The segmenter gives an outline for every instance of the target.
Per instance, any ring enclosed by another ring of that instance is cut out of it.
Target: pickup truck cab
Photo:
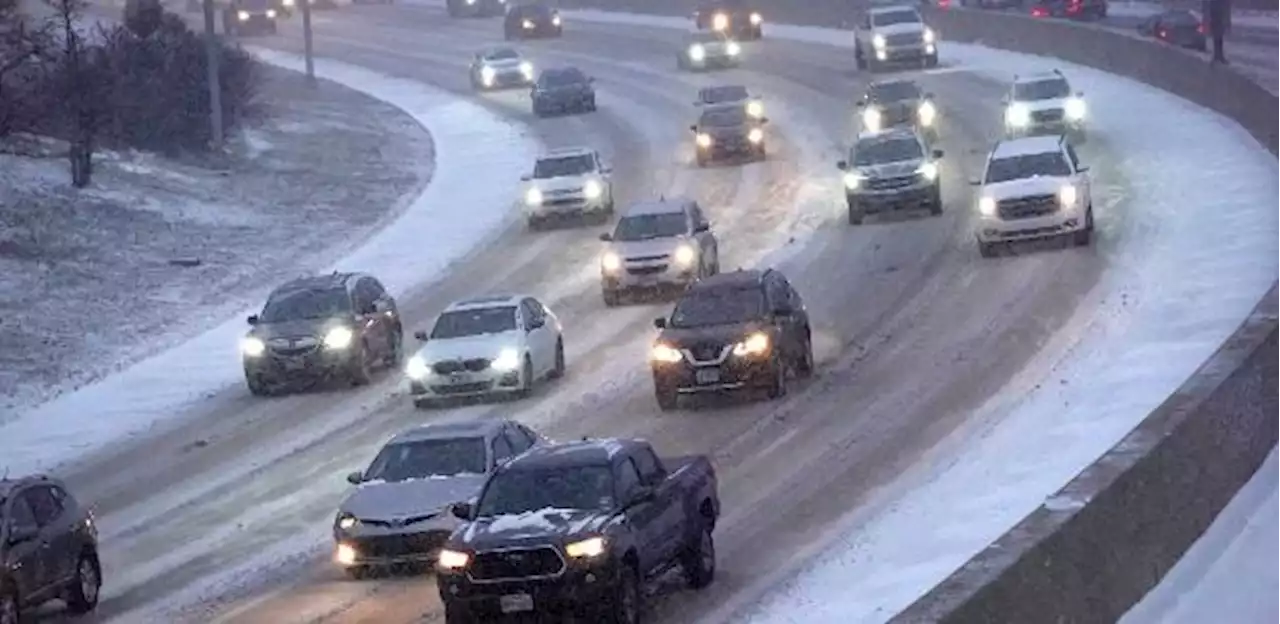
[[[715,554],[712,534],[720,511],[715,470],[704,455],[662,461],[647,442],[636,440],[585,440],[535,447],[493,471],[475,503],[455,503],[452,513],[467,524],[451,536],[439,554],[437,583],[448,624],[487,621],[499,615],[572,613],[591,622],[638,623],[643,595],[641,584],[679,566],[688,585],[698,590],[712,583],[715,572]]]

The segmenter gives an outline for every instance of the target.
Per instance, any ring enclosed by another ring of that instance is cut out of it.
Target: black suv
[[[930,143],[937,141],[938,110],[932,94],[924,91],[914,80],[891,80],[872,83],[862,98],[855,103],[860,108],[863,128],[867,132],[881,132],[893,128],[906,127],[915,129]]]
[[[654,344],[650,356],[656,399],[663,412],[676,408],[678,397],[683,394],[763,389],[771,399],[786,395],[789,374],[808,376],[814,369],[810,320],[802,298],[781,272],[773,269],[760,270],[743,270],[711,276],[693,284],[676,305],[670,317],[655,319],[654,324],[661,331]]]
[[[288,282],[272,292],[261,313],[247,318],[252,329],[242,341],[241,346],[246,382],[251,392],[258,396],[272,394],[279,386],[303,378],[315,379],[344,378],[357,385],[368,383],[373,369],[379,366],[390,368],[398,365],[402,355],[402,327],[395,301],[377,279],[360,273],[335,273],[331,275],[302,278]]]
[[[540,118],[556,113],[578,112],[583,113],[597,110],[594,78],[587,75],[577,67],[563,67],[543,70],[530,91],[532,112]]]
[[[61,481],[45,476],[35,476],[19,479],[0,479],[0,623],[17,624],[22,612],[54,599],[64,599],[70,612],[80,614],[90,612],[97,606],[102,577],[97,546],[97,530],[91,514],[77,503]]]
[[[224,33],[228,35],[241,36],[251,36],[257,34],[276,34],[278,30],[277,20],[280,16],[275,0],[231,0],[223,10],[222,16]]]
[[[745,157],[752,160],[764,160],[766,156],[764,125],[768,123],[768,118],[750,114],[747,101],[703,107],[697,122],[689,127],[695,138],[695,161],[700,168],[720,160],[736,157]]]

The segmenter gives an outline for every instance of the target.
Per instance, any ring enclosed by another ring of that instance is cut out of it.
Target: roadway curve
[[[779,401],[659,414],[654,403],[644,358],[653,319],[666,305],[603,308],[596,280],[597,229],[570,229],[534,234],[513,228],[430,287],[400,296],[407,327],[420,328],[448,301],[486,291],[525,291],[544,296],[565,322],[571,373],[524,403],[474,406],[433,413],[412,410],[391,378],[364,388],[259,400],[238,386],[217,393],[172,428],[82,462],[63,474],[82,497],[98,506],[108,584],[97,618],[133,621],[376,622],[388,624],[441,618],[434,581],[428,576],[353,582],[328,563],[325,536],[347,472],[364,464],[387,435],[425,419],[514,416],[560,439],[583,435],[644,436],[668,454],[711,453],[720,473],[725,516],[717,532],[721,570],[717,583],[700,595],[663,588],[650,604],[657,620],[690,621],[770,570],[953,429],[1044,345],[1107,268],[1107,247],[1124,244],[1124,217],[1108,219],[1098,248],[1057,250],[992,260],[979,259],[969,233],[970,193],[967,184],[996,134],[1001,86],[969,73],[944,69],[918,76],[941,100],[946,214],[852,227],[845,225],[834,161],[854,130],[850,104],[866,83],[842,50],[770,39],[750,45],[745,69],[708,78],[674,72],[677,31],[568,22],[565,39],[521,45],[539,64],[575,63],[599,77],[601,110],[587,116],[535,121],[521,92],[482,96],[489,107],[525,124],[547,145],[595,144],[614,162],[619,202],[684,193],[704,202],[720,235],[724,267],[777,262],[806,296],[814,321],[820,373]],[[317,53],[471,96],[464,69],[471,52],[502,40],[498,21],[450,21],[436,9],[374,6],[316,13]],[[744,167],[695,169],[687,129],[696,84],[740,80],[765,95],[773,122],[770,160]],[[1102,137],[1082,149],[1104,188],[1124,197],[1125,171]],[[295,22],[278,37],[253,42],[295,52],[301,47]],[[1120,216],[1127,207],[1098,197]],[[220,579],[217,591],[193,591]],[[179,613],[164,610],[182,603],[192,607]]]

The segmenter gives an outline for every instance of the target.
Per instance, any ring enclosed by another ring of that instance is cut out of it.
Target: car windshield
[[[551,12],[550,8],[542,5],[523,5],[515,8],[514,12],[521,17],[532,18],[536,18],[548,16]]]
[[[919,159],[924,155],[918,141],[907,138],[884,140],[861,142],[855,146],[853,160],[854,166],[863,166]]]
[[[684,213],[662,213],[625,216],[617,224],[612,238],[617,241],[640,241],[653,239],[679,236],[687,233],[688,227]]]
[[[240,9],[250,11],[265,11],[274,8],[272,0],[240,0],[238,6]]]
[[[1188,11],[1176,11],[1164,14],[1159,18],[1162,24],[1174,26],[1198,26],[1201,22],[1200,17],[1195,13]]]
[[[1036,154],[1015,156],[996,159],[992,160],[988,166],[985,182],[989,184],[1036,177],[1062,177],[1071,175],[1071,169],[1064,157],[1057,153],[1042,153]]]
[[[486,470],[486,458],[484,437],[467,437],[463,438],[425,440],[410,442],[394,443],[384,447],[365,472],[365,479],[394,482],[416,479],[473,474],[484,474]]]
[[[692,291],[682,298],[676,306],[671,316],[670,326],[678,328],[690,328],[740,323],[758,319],[762,313],[764,300],[759,288],[727,287],[729,288],[703,288]]]
[[[878,27],[921,22],[921,18],[915,11],[909,10],[901,10],[897,11],[890,11],[872,14],[872,25]]]
[[[594,157],[590,153],[570,156],[554,157],[539,159],[535,165],[533,177],[537,179],[546,179],[559,177],[583,175],[595,171]]]
[[[499,49],[487,53],[484,58],[489,61],[493,61],[514,60],[520,58],[519,54],[514,49]]]
[[[477,517],[488,517],[523,513],[544,509],[597,510],[609,510],[615,506],[614,492],[611,469],[606,466],[574,466],[558,468],[515,469],[499,472],[490,482],[477,506]]]
[[[516,308],[512,306],[496,306],[444,312],[438,319],[429,337],[433,339],[447,339],[505,332],[516,330]]]
[[[705,127],[730,127],[742,125],[746,123],[746,114],[743,108],[736,106],[730,106],[706,111],[701,116],[699,125]]]
[[[1033,101],[1064,98],[1070,94],[1070,88],[1068,82],[1062,78],[1020,83],[1014,85],[1014,99],[1018,101]]]
[[[876,102],[891,102],[921,99],[922,93],[917,84],[907,81],[877,83],[872,85],[869,90],[869,98]]]
[[[722,86],[718,87],[711,87],[703,89],[701,94],[703,103],[712,104],[724,102],[734,102],[744,100],[749,98],[749,93],[745,86]]]
[[[586,79],[585,75],[577,70],[550,70],[542,73],[539,79],[539,84],[543,86],[565,86],[583,83]]]
[[[349,298],[344,287],[318,290],[300,290],[287,292],[273,296],[268,300],[260,317],[260,321],[266,323],[274,323],[298,320],[319,319],[347,315],[351,311]]]

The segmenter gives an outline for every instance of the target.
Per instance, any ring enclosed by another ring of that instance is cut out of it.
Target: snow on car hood
[[[483,473],[432,477],[393,482],[375,480],[363,483],[341,503],[340,512],[349,513],[362,520],[389,520],[420,516],[433,513],[449,513],[448,506],[456,502],[466,501],[476,496],[485,480]]]
[[[1007,181],[993,184],[987,184],[982,187],[982,195],[997,200],[1017,198],[1035,195],[1056,194],[1061,187],[1074,183],[1070,177],[1047,176],[1033,177]]]
[[[625,259],[630,258],[638,258],[658,256],[670,256],[681,244],[689,244],[689,239],[683,235],[674,237],[665,237],[636,241],[615,241],[611,243],[610,250]]]
[[[1030,112],[1034,112],[1055,109],[1064,109],[1068,98],[1054,98],[1043,100],[1019,100],[1014,103],[1024,107]]]
[[[535,179],[530,182],[531,186],[535,187],[544,192],[551,192],[565,190],[574,190],[581,189],[588,180],[595,178],[593,174],[582,174],[578,175],[565,176],[550,178]]]
[[[504,545],[537,538],[567,538],[597,531],[606,515],[589,510],[545,508],[519,514],[510,514],[487,518],[479,518],[467,525],[461,535],[462,541],[482,549],[484,543],[499,543]]]
[[[874,34],[878,34],[886,36],[900,34],[907,34],[922,33],[926,28],[924,24],[919,22],[913,23],[904,23],[881,26],[878,26],[873,29]]]
[[[476,358],[496,358],[503,349],[508,348],[520,349],[524,341],[524,332],[516,330],[499,333],[443,339],[437,338],[431,339],[420,348],[417,354],[428,364],[442,360]]]

